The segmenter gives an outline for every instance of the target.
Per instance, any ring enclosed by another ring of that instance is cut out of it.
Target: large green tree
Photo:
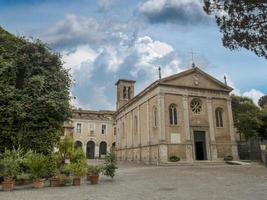
[[[63,122],[70,116],[69,95],[69,89],[71,82],[68,72],[64,69],[59,55],[50,51],[41,41],[31,41],[24,38],[17,37],[9,33],[0,27],[0,152],[3,152],[5,148],[11,149],[20,146],[25,149],[32,149],[38,152],[48,154],[52,151],[54,147],[58,142],[62,129]]]
[[[250,98],[232,95],[232,106],[234,123],[239,133],[244,135],[246,140],[250,138],[255,136],[259,136],[258,131],[262,124],[261,116],[261,112],[259,108],[253,102]]]
[[[263,96],[259,99],[258,104],[261,108],[266,108],[267,110],[267,95]]]
[[[256,55],[264,57],[267,59],[267,1],[265,0],[204,0],[204,9],[207,14],[215,16],[217,24],[220,30],[223,34],[223,45],[231,50],[234,50],[240,48],[245,48],[249,50],[254,52]]]

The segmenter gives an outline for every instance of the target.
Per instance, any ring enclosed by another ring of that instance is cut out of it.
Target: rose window
[[[190,106],[193,113],[198,114],[201,112],[202,108],[202,104],[200,100],[198,99],[193,99],[191,102]]]

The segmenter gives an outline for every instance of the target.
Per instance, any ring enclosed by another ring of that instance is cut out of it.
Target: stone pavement
[[[32,188],[24,189],[18,189],[10,193],[0,191],[0,200],[78,200],[164,200],[217,200],[267,200],[267,169],[262,165],[256,164],[241,166],[230,165],[228,166],[176,166],[166,167],[146,166],[134,164],[124,163],[119,165],[119,170],[113,181],[105,177],[101,177],[101,181],[99,185],[88,185],[84,183],[79,187],[70,186],[66,187],[52,188],[48,187],[38,190]]]

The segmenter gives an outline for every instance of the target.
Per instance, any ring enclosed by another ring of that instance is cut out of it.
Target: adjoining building
[[[65,123],[65,134],[71,133],[76,142],[75,145],[83,148],[86,153],[88,158],[95,158],[105,154],[110,148],[115,147],[117,159],[152,164],[163,163],[168,162],[171,156],[179,157],[183,162],[192,162],[199,160],[219,161],[223,160],[225,156],[232,155],[234,159],[238,159],[238,155],[232,113],[230,93],[232,88],[223,83],[209,75],[197,67],[193,66],[192,68],[183,72],[155,81],[136,96],[134,94],[134,89],[135,81],[123,79],[118,80],[116,84],[117,88],[117,108],[115,112],[111,111],[94,111],[74,110],[70,124]]]
[[[113,117],[113,111],[97,111],[83,110],[79,109],[77,110],[73,110],[72,117],[69,121],[64,123],[65,135],[71,136],[74,140],[74,144],[75,148],[79,147],[83,149],[88,159],[100,158],[107,154],[111,149],[115,147],[115,141],[113,125],[114,122]]]

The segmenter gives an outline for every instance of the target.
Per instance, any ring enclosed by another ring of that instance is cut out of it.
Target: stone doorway
[[[95,157],[95,143],[92,141],[88,141],[87,145],[86,154],[88,159],[94,159]]]
[[[195,160],[207,160],[206,142],[205,132],[206,131],[194,131],[194,137],[195,153]]]

